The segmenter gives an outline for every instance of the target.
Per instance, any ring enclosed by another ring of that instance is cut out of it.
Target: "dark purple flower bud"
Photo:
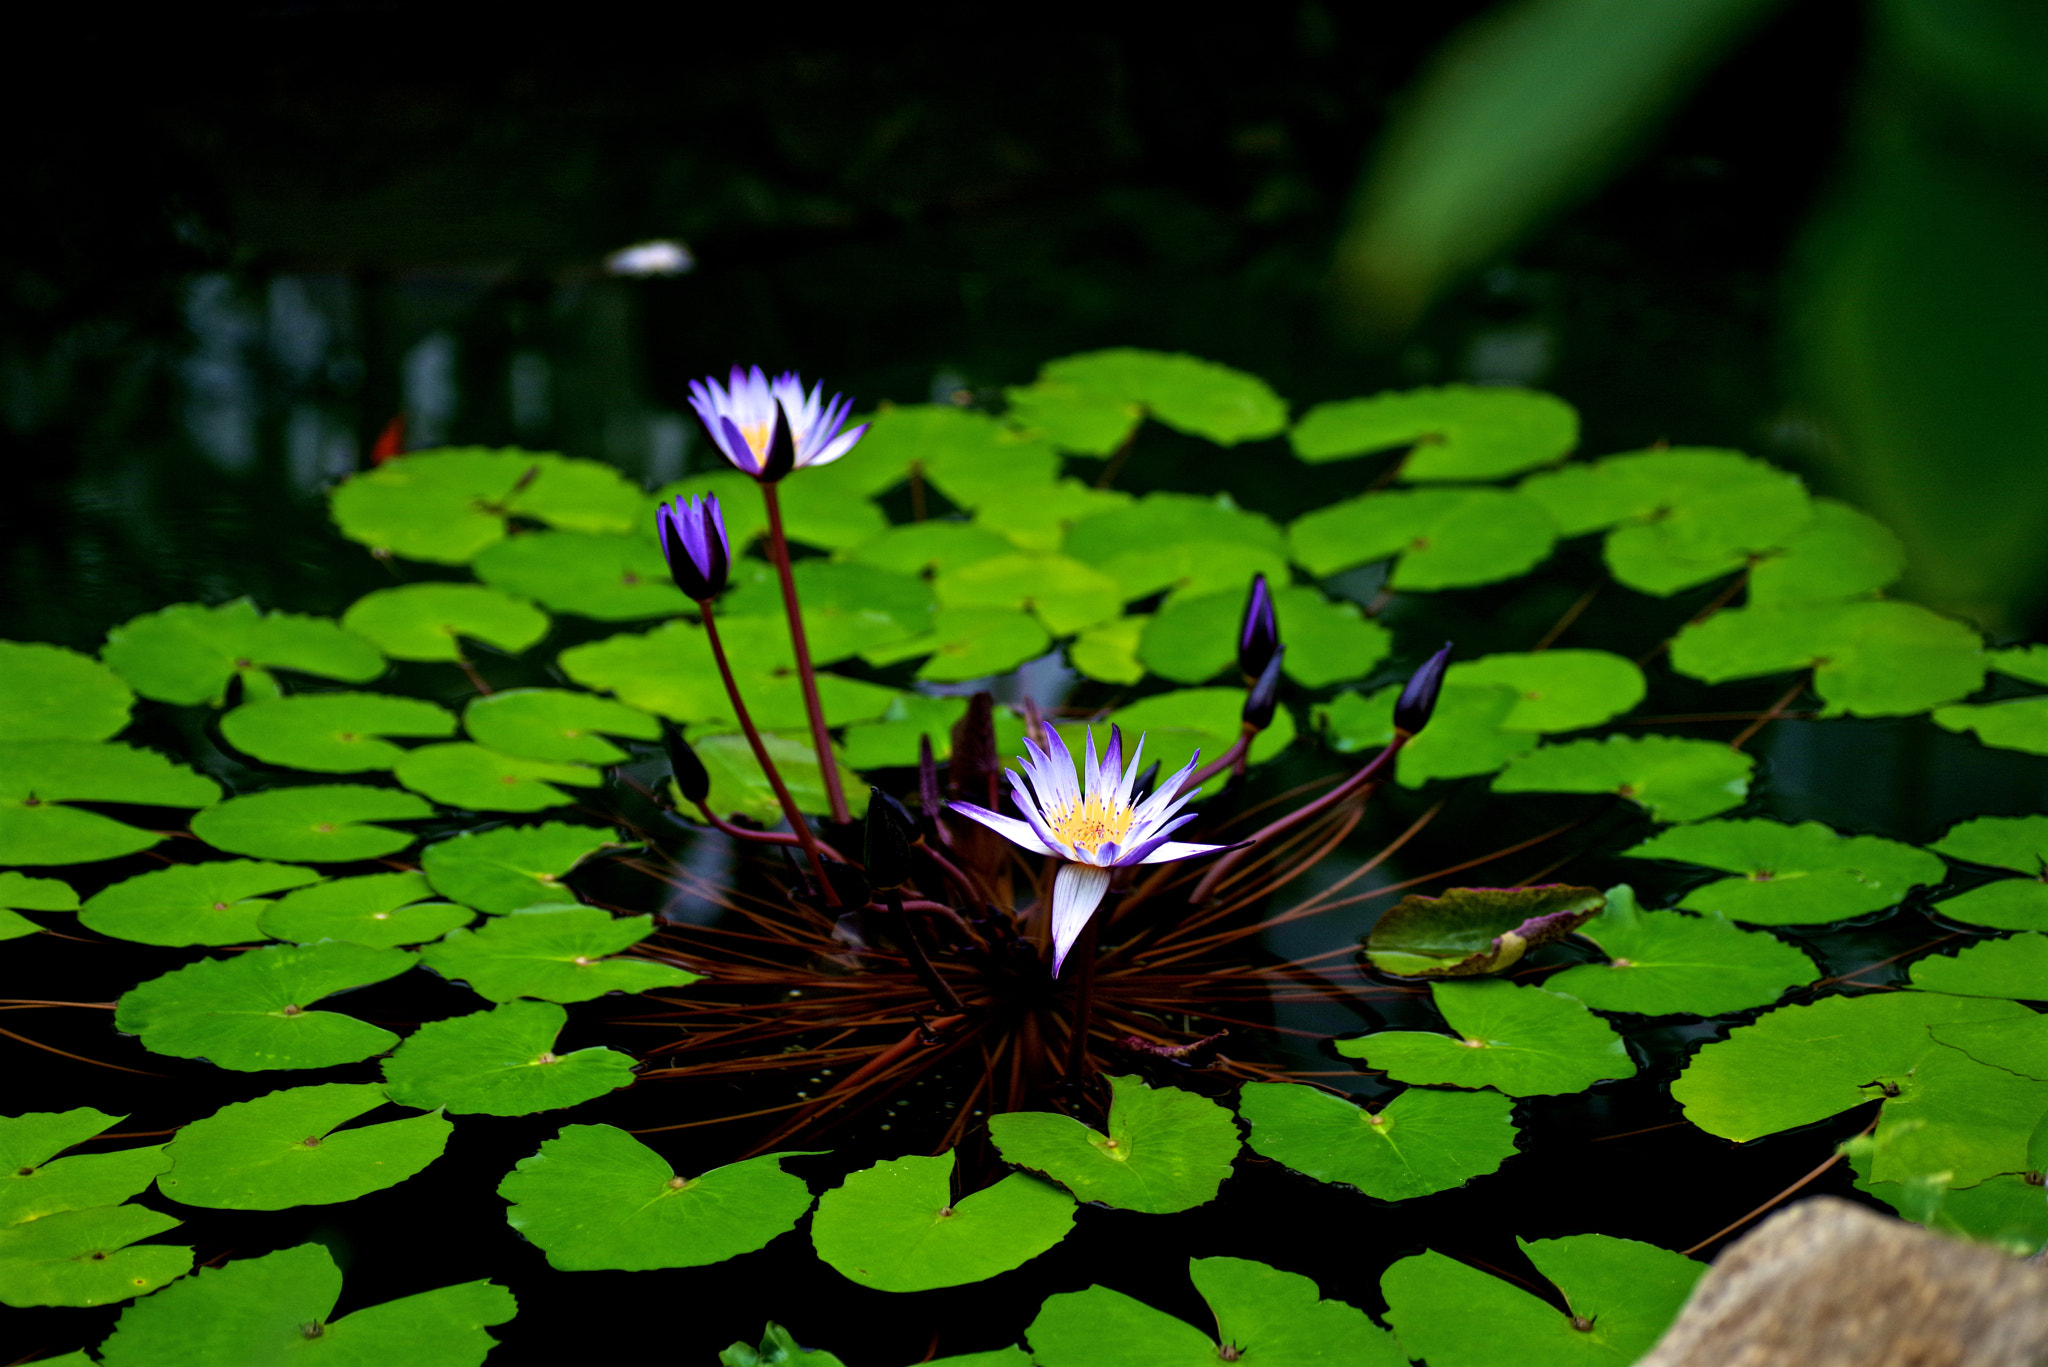
[[[671,762],[672,772],[679,791],[691,803],[702,804],[709,798],[710,780],[707,770],[679,729],[664,719],[662,725],[664,745]]]
[[[779,400],[775,404],[775,422],[763,460],[763,467],[757,477],[762,483],[773,483],[780,480],[796,467],[796,446],[787,411]]]
[[[1445,646],[1421,666],[1411,677],[1395,705],[1393,719],[1396,732],[1409,737],[1420,733],[1431,718],[1441,689],[1452,645],[1448,641]]]
[[[716,596],[726,585],[730,567],[730,549],[717,497],[708,493],[701,498],[677,499],[658,508],[657,517],[661,545],[676,585],[693,601],[704,602]]]
[[[938,769],[933,750],[930,735],[926,733],[919,736],[919,795],[924,833],[928,839],[936,837],[936,817],[945,810]]]
[[[1245,678],[1257,680],[1264,674],[1278,647],[1278,632],[1272,599],[1264,574],[1256,574],[1253,580],[1242,618],[1238,643],[1238,661]]]
[[[899,888],[911,878],[911,848],[916,838],[914,824],[908,813],[897,800],[877,787],[870,787],[870,802],[865,820],[864,861],[867,878],[873,888],[886,890]]]
[[[1277,646],[1247,694],[1242,713],[1243,724],[1254,732],[1262,731],[1270,725],[1277,707],[1278,691],[1284,656],[1285,646]]]

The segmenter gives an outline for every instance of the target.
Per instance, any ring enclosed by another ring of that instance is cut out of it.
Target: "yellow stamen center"
[[[1135,808],[1117,801],[1112,793],[1089,793],[1079,805],[1048,809],[1045,813],[1048,828],[1061,841],[1092,856],[1103,843],[1114,842],[1122,846],[1131,826]]]
[[[772,423],[763,422],[739,428],[742,437],[756,456],[765,456],[772,436]]]

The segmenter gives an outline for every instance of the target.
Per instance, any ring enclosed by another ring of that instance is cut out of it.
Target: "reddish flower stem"
[[[796,665],[824,787],[833,821],[842,824],[851,820],[818,693],[792,570],[776,484],[769,482],[760,483],[768,518],[768,551],[777,573],[792,640]]]

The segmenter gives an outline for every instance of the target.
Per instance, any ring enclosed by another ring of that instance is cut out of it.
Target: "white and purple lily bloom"
[[[1078,782],[1073,757],[1055,729],[1047,726],[1045,749],[1026,736],[1027,757],[1021,760],[1028,778],[1009,771],[1015,803],[1026,819],[1008,817],[968,802],[950,802],[951,809],[993,830],[1021,848],[1064,860],[1055,877],[1052,908],[1053,972],[1057,977],[1066,955],[1106,895],[1112,868],[1169,862],[1221,851],[1229,846],[1176,842],[1167,838],[1196,814],[1176,815],[1195,792],[1176,797],[1185,779],[1198,766],[1199,753],[1143,800],[1134,801],[1132,791],[1140,768],[1144,739],[1142,733],[1127,767],[1121,768],[1121,735],[1113,726],[1106,752],[1098,759],[1092,730],[1088,732],[1084,770]]]
[[[867,424],[841,433],[853,401],[835,395],[825,402],[820,384],[806,394],[797,374],[785,373],[770,381],[758,365],[745,370],[735,365],[724,388],[713,378],[690,382],[691,403],[720,451],[738,468],[751,476],[778,479],[790,469],[827,464],[840,458],[856,444],[867,430]],[[790,462],[778,470],[775,447],[779,427],[785,428],[791,449],[785,458]]]

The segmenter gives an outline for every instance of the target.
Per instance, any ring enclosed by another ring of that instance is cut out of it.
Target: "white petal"
[[[1141,803],[1134,815],[1134,823],[1154,824],[1171,816],[1183,805],[1197,795],[1198,789],[1190,789],[1185,796],[1176,796],[1187,777],[1193,773],[1201,760],[1198,750],[1184,767],[1163,781],[1158,788]]]
[[[996,832],[1021,847],[1039,854],[1054,855],[1055,851],[1046,847],[1032,827],[1024,821],[999,814],[973,804],[957,801],[948,804],[953,811],[969,818]]]
[[[1169,841],[1160,845],[1140,862],[1147,864],[1170,862],[1189,858],[1228,848],[1224,845],[1202,844]]]
[[[1054,952],[1053,975],[1057,978],[1066,955],[1106,895],[1110,879],[1109,870],[1088,865],[1068,863],[1062,865],[1055,878],[1052,917],[1053,948]]]
[[[1146,734],[1141,732],[1118,786],[1117,797],[1120,805],[1128,805],[1137,777],[1141,771],[1142,757]]]

